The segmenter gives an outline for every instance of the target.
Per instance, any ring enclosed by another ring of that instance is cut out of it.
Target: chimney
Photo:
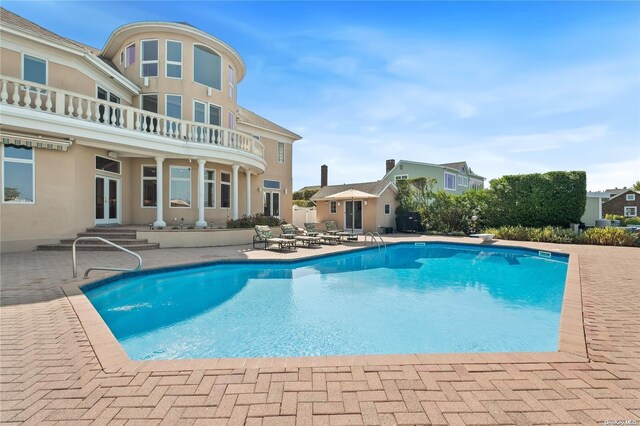
[[[322,165],[321,168],[321,177],[320,186],[321,188],[327,186],[328,184],[328,166],[326,165]]]
[[[387,173],[392,170],[395,166],[395,159],[388,159],[390,160],[386,160],[386,173]]]

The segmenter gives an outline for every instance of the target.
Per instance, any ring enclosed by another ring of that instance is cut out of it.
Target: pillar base
[[[201,228],[206,228],[207,226],[207,222],[205,221],[197,221],[195,224],[196,227]]]
[[[166,222],[162,221],[155,221],[153,224],[154,227],[166,227]]]

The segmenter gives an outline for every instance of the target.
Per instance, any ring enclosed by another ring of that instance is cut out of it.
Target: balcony
[[[161,152],[165,149],[171,154],[193,155],[196,147],[197,154],[212,158],[225,157],[226,153],[230,159],[240,158],[264,171],[264,145],[249,134],[213,125],[178,119],[107,101],[10,77],[0,76],[0,102],[3,106],[2,125],[11,125],[8,117],[9,107],[17,107],[21,110],[52,115],[81,124],[84,129],[97,130],[103,129],[110,130],[111,138],[118,143],[123,143],[122,134],[159,142],[149,147]],[[75,134],[70,127],[67,137],[83,137],[82,133]],[[111,142],[109,136],[95,139]],[[22,125],[35,130],[35,128],[23,121]],[[140,144],[133,144],[137,148],[141,148]],[[32,123],[36,116],[31,115]]]

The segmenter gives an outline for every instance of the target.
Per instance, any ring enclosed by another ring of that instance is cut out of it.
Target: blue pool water
[[[476,352],[557,351],[559,322],[568,258],[558,254],[546,259],[533,251],[454,244],[434,243],[425,245],[397,244],[382,250],[372,249],[290,263],[261,262],[225,263],[122,277],[84,290],[87,296],[132,359],[162,359],[224,357],[304,356],[311,355]]]

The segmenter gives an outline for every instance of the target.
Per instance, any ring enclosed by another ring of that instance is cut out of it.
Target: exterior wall
[[[624,207],[629,206],[635,206],[637,212],[640,216],[640,193],[629,190],[603,203],[602,208],[603,215],[611,214],[616,215],[624,215]],[[631,194],[636,193],[636,201],[626,201],[626,194]]]
[[[13,251],[32,250],[39,244],[59,242],[60,239],[74,237],[77,233],[95,225],[95,155],[106,155],[106,151],[93,149],[78,145],[73,145],[65,152],[42,149],[35,149],[35,204],[13,204],[3,203],[0,216],[2,224],[2,251]],[[123,223],[127,223],[130,215],[127,207],[130,195],[128,190],[127,161],[123,160],[121,167],[123,172],[120,176],[108,173],[97,173],[121,178],[121,215]]]
[[[380,226],[391,227],[395,227],[395,206],[396,208],[395,194],[392,190],[388,189],[377,199],[357,200],[363,202],[363,233],[372,232],[380,232]],[[338,229],[348,230],[345,227],[345,200],[340,200],[335,214],[330,213],[330,202],[320,201],[316,203],[316,215],[318,223],[328,220],[333,220],[336,222]],[[389,216],[384,214],[384,204],[391,203],[391,208]]]
[[[376,222],[378,226],[395,228],[395,218],[396,216],[395,211],[397,207],[396,193],[392,190],[388,188],[387,190],[382,193],[380,197],[377,201],[377,220]],[[390,205],[390,210],[389,214],[384,214],[384,207],[385,203]],[[380,232],[380,229],[376,229],[377,232]]]
[[[229,56],[225,55],[217,46],[206,45],[221,56],[222,62],[221,73],[221,90],[211,89],[212,94],[208,96],[208,87],[194,81],[194,44],[204,44],[188,35],[175,32],[141,31],[126,38],[118,48],[115,56],[110,59],[124,76],[141,88],[141,94],[158,94],[158,113],[164,115],[166,111],[166,94],[182,95],[182,119],[193,121],[193,101],[197,100],[215,104],[222,107],[221,121],[222,127],[229,127],[227,118],[229,110],[238,116],[237,109],[236,96],[230,98],[228,94],[229,83],[227,67],[233,64]],[[141,40],[158,40],[158,77],[148,77],[149,85],[144,86],[144,80],[141,76]],[[166,78],[166,40],[178,41],[182,42],[182,79]],[[135,63],[125,68],[125,63],[120,63],[120,55],[131,43],[135,43],[136,53]],[[140,108],[140,95],[133,98],[133,106]],[[233,84],[237,87],[237,81]]]
[[[595,226],[595,222],[597,219],[601,219],[600,212],[601,198],[597,197],[587,197],[587,199],[584,213],[580,220],[582,222],[587,226]]]
[[[395,183],[395,176],[400,175],[408,175],[408,179],[423,177],[427,177],[436,179],[436,183],[434,186],[434,191],[445,190],[444,186],[444,172],[455,174],[457,176],[466,176],[470,179],[474,178],[471,175],[464,173],[435,166],[414,164],[414,163],[399,162],[394,168],[389,175],[384,177],[384,180]],[[449,193],[454,193],[461,194],[471,189],[470,185],[466,187],[463,187],[456,184],[456,190],[446,190]],[[484,183],[480,186],[483,187]]]

